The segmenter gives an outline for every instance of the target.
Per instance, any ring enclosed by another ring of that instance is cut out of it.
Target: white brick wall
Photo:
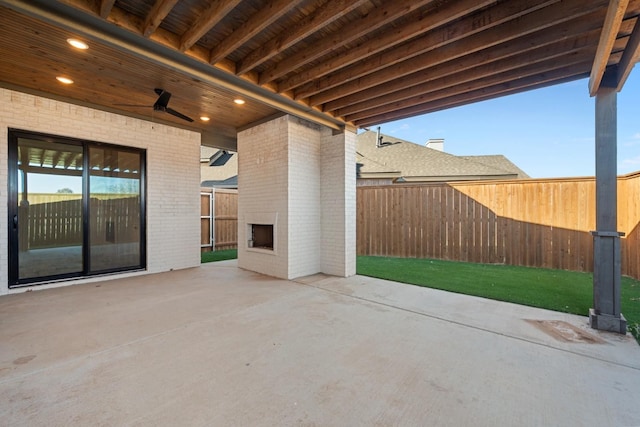
[[[240,267],[270,275],[289,279],[322,272],[343,276],[355,275],[355,134],[351,133],[332,136],[330,130],[291,116],[284,116],[242,132],[238,135],[239,169],[239,233],[238,263]],[[255,218],[266,218],[277,213],[277,246],[275,252],[269,253],[247,248],[247,224]]]
[[[328,129],[323,132],[321,148],[321,188],[322,234],[321,271],[327,274],[347,277],[356,274],[356,187],[355,150],[356,134],[351,132],[334,135]]]
[[[152,273],[200,265],[199,245],[200,233],[199,210],[199,164],[200,134],[193,132],[31,95],[0,88],[0,217],[4,225],[0,227],[0,294],[8,293],[7,212],[7,150],[8,128],[12,128],[147,149],[147,272]],[[84,279],[64,284],[92,281],[96,279]],[[117,275],[108,277],[123,277]]]
[[[288,178],[289,212],[289,278],[295,278],[317,273],[321,271],[320,253],[321,241],[320,177],[320,126],[289,116],[289,174]]]
[[[238,263],[239,267],[281,278],[288,278],[287,270],[288,250],[287,229],[286,225],[288,221],[287,199],[288,137],[288,120],[286,115],[238,133]],[[247,249],[248,238],[246,224],[259,218],[270,218],[277,215],[277,220],[274,228],[276,247],[273,253],[263,252]]]

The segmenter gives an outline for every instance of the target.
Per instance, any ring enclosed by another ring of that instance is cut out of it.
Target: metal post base
[[[592,307],[589,311],[589,321],[590,327],[594,329],[618,333],[623,335],[627,333],[627,321],[621,313],[619,317],[603,314],[596,314],[595,310]]]

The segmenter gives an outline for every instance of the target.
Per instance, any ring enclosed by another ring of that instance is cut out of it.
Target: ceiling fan
[[[167,106],[171,97],[171,93],[160,88],[155,88],[154,91],[158,96],[158,98],[151,108],[155,111],[165,112],[179,118],[189,122],[195,121],[191,118]],[[149,107],[148,105],[128,104],[114,104],[118,106],[139,107]]]

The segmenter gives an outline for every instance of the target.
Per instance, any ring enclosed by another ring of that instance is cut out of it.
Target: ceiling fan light
[[[80,40],[72,38],[66,39],[68,44],[78,49],[85,50],[89,48],[88,44]]]
[[[206,116],[202,116],[201,115],[200,120],[206,122],[210,121],[210,118]]]

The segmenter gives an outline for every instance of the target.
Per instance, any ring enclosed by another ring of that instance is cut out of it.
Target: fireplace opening
[[[249,246],[255,248],[271,250],[274,250],[273,224],[251,224],[251,238],[249,241]]]

